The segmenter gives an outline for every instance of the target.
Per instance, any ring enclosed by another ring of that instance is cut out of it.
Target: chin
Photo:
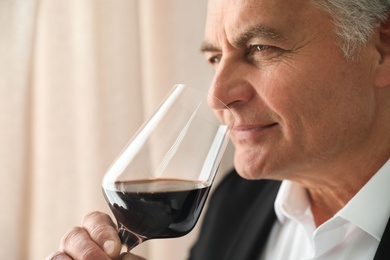
[[[268,158],[265,155],[258,152],[257,153],[253,152],[246,152],[244,153],[235,153],[234,161],[234,165],[237,172],[242,178],[249,180],[258,180],[262,179],[277,180],[283,180],[283,171],[277,166],[281,166]]]
[[[237,172],[242,178],[250,180],[255,180],[264,179],[266,178],[265,173],[262,166],[260,165],[258,160],[252,160],[254,159],[248,160],[248,158],[244,158],[241,156],[237,156],[237,153],[234,161],[234,165]]]

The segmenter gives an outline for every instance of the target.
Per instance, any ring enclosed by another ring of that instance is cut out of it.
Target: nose
[[[251,69],[247,64],[228,60],[225,60],[220,63],[217,68],[211,85],[209,91],[210,95],[216,98],[209,98],[208,102],[213,109],[218,110],[227,108],[223,106],[226,106],[231,109],[235,109],[235,107],[243,105],[247,102],[252,98],[255,91],[250,81],[250,77]]]

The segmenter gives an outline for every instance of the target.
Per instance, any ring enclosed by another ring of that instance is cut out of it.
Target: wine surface
[[[104,189],[104,193],[112,211],[117,220],[119,228],[119,234],[123,243],[129,246],[136,240],[146,240],[152,238],[170,238],[182,236],[186,234],[192,230],[196,223],[206,200],[210,187],[200,182],[196,182],[173,179],[157,179],[155,180],[150,180],[119,182],[115,183],[116,190],[110,190]]]

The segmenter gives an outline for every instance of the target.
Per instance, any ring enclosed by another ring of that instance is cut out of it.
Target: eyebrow
[[[263,38],[267,40],[278,41],[283,41],[287,39],[280,34],[282,33],[277,32],[275,29],[261,25],[256,25],[246,30],[232,41],[233,43],[232,45],[236,47],[240,47],[246,44],[250,39],[260,37],[258,38]]]
[[[246,30],[242,33],[240,34],[232,40],[232,46],[237,47],[241,47],[246,45],[248,41],[252,39],[257,37],[262,38],[269,40],[276,41],[285,41],[286,39],[285,37],[281,35],[282,34],[273,29],[272,28],[261,25],[255,25]],[[200,50],[202,51],[200,52],[217,52],[221,49],[211,43],[206,41],[204,41],[201,46]]]
[[[211,43],[206,41],[204,41],[201,45],[200,50],[202,53],[211,52],[218,52],[222,50]]]

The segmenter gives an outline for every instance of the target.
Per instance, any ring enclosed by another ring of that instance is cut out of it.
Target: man
[[[390,60],[390,0],[210,0],[205,33],[202,49],[207,59],[215,68],[215,76],[210,91],[227,105],[237,116],[232,138],[235,148],[235,167],[240,177],[232,171],[215,191],[198,241],[191,252],[191,259],[233,259],[237,260],[284,259],[390,259],[390,228],[388,224],[390,213]],[[87,255],[87,259],[116,259],[120,247],[114,224],[105,214],[93,213],[85,218],[83,226],[69,231],[62,242],[62,252],[55,253],[53,259],[74,259]],[[141,259],[128,253],[123,259]]]

